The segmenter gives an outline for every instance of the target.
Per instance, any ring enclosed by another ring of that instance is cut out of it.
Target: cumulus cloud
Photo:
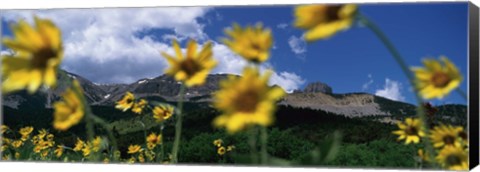
[[[166,61],[160,56],[160,51],[165,51],[169,49],[169,43],[156,42],[148,35],[141,37],[134,36],[136,33],[152,29],[170,29],[175,33],[178,38],[185,38],[190,37],[200,40],[209,39],[207,35],[203,33],[203,25],[196,21],[200,18],[210,9],[206,8],[196,8],[192,7],[184,8],[126,8],[104,9],[70,9],[48,10],[22,10],[8,11],[4,14],[3,19],[9,21],[15,21],[23,18],[32,23],[32,15],[35,14],[42,18],[48,18],[55,22],[62,30],[62,36],[64,41],[65,53],[65,58],[62,67],[71,72],[79,74],[97,83],[129,83],[141,78],[157,76],[162,73],[166,65]]]
[[[291,93],[295,90],[297,89],[306,82],[303,78],[298,75],[297,74],[283,71],[279,75],[278,73],[274,73],[271,77],[269,85],[277,85],[282,87],[286,92]]]
[[[365,83],[362,85],[362,91],[364,91],[368,90],[371,84],[373,84],[374,80],[373,82],[373,78],[371,74],[368,74],[367,76],[369,80]]]
[[[288,43],[293,53],[294,53],[298,56],[297,57],[302,59],[306,57],[303,55],[307,52],[306,45],[306,41],[301,37],[297,37],[293,35],[289,38]]]
[[[213,73],[227,73],[232,74],[241,75],[244,68],[248,63],[241,57],[234,53],[226,46],[222,44],[214,43],[213,49],[215,57],[218,62],[218,66]],[[270,78],[269,85],[277,85],[283,88],[286,92],[291,92],[296,89],[299,89],[306,81],[300,76],[292,72],[282,71],[280,72],[274,72]],[[272,65],[268,63],[265,63],[260,66],[261,73],[269,69],[272,69]]]
[[[201,46],[209,37],[203,32],[204,25],[197,20],[203,17],[212,9],[192,7],[176,8],[169,7],[167,8],[126,8],[104,9],[71,9],[49,10],[12,10],[5,12],[2,19],[8,21],[16,21],[23,18],[32,23],[33,13],[41,18],[48,18],[55,22],[61,29],[65,51],[65,56],[61,67],[68,71],[81,75],[96,83],[130,83],[143,78],[151,78],[161,75],[167,66],[166,60],[159,53],[164,51],[173,55],[173,49],[170,44],[170,39],[176,39],[182,41],[192,38],[199,40]],[[213,41],[213,49],[214,57],[219,63],[212,73],[227,73],[240,75],[247,63],[223,44]],[[281,71],[272,75],[271,84],[276,84],[287,90],[298,89],[304,81],[301,77],[294,73],[285,71]],[[171,30],[175,34],[155,35],[148,30],[163,29]],[[267,64],[261,66],[262,71],[272,67]],[[155,41],[154,37],[161,39]],[[139,37],[138,33],[144,34]]]
[[[398,101],[404,101],[405,99],[401,92],[402,87],[401,83],[397,81],[391,80],[388,78],[385,79],[385,84],[383,89],[376,90],[375,95],[384,97],[390,99]]]

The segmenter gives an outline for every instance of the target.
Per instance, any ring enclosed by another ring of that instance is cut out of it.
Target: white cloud
[[[307,51],[306,46],[306,42],[301,36],[300,38],[293,35],[289,38],[288,43],[293,53],[294,52],[297,56],[297,57],[302,59],[306,57],[304,55]]]
[[[280,29],[284,29],[288,27],[289,25],[286,23],[281,23],[276,26],[276,27]]]
[[[210,9],[206,8],[175,8],[169,7],[167,8],[146,8],[80,9],[40,10],[35,11],[27,10],[23,10],[7,11],[3,18],[8,21],[24,19],[32,23],[32,15],[35,14],[42,18],[48,18],[55,22],[61,29],[64,42],[65,52],[65,58],[63,63],[63,67],[71,72],[79,74],[88,78],[97,83],[110,83],[114,82],[129,83],[141,78],[157,76],[162,73],[166,65],[166,61],[161,56],[159,52],[168,50],[170,47],[170,40],[168,43],[156,42],[148,35],[139,38],[135,34],[152,29],[168,29],[174,31],[176,37],[182,40],[189,37],[199,40],[204,40],[209,39],[207,35],[203,33],[203,25],[197,22],[197,18],[201,18]]]
[[[402,94],[401,92],[402,86],[400,82],[391,80],[388,78],[385,79],[385,84],[383,89],[376,90],[375,95],[384,97],[390,99],[398,101],[402,101],[406,99],[405,98]]]
[[[7,55],[13,55],[13,52],[8,50],[1,50],[0,52],[0,56]]]
[[[269,84],[273,85],[277,85],[283,88],[286,92],[290,93],[297,89],[306,82],[303,78],[298,75],[297,74],[283,71],[279,73],[281,74],[275,73],[271,76],[270,82]]]
[[[362,91],[365,91],[369,89],[367,88],[369,88],[372,83],[373,85],[373,81],[374,82],[371,74],[367,74],[369,75],[367,76],[369,80],[365,83],[362,85]]]
[[[22,19],[32,22],[32,15],[35,14],[41,18],[48,18],[55,22],[61,29],[65,50],[65,56],[62,67],[69,71],[83,76],[96,83],[131,83],[142,78],[151,78],[161,75],[168,64],[159,53],[164,51],[173,55],[173,50],[170,44],[171,39],[185,40],[189,38],[193,38],[202,42],[210,38],[203,31],[204,25],[196,20],[202,18],[211,9],[194,7],[180,8],[167,8],[142,8],[84,9],[39,10],[35,11],[27,10],[13,10],[3,13],[4,20],[11,21]],[[247,63],[223,44],[214,41],[213,50],[214,57],[219,63],[212,73],[227,73],[240,75],[244,67]],[[272,75],[272,84],[276,84],[287,90],[298,89],[304,81],[301,77],[291,72],[282,71]],[[155,35],[144,35],[138,36],[138,33],[146,33],[153,29],[164,29],[171,30],[175,34]],[[261,66],[262,70],[270,68],[268,64]],[[161,40],[153,39],[155,37]]]
[[[218,64],[216,69],[214,69],[213,73],[226,73],[239,75],[241,74],[243,69],[247,64],[245,60],[230,50],[226,45],[217,43],[215,41],[213,48],[214,56],[217,61],[218,61]]]
[[[222,44],[215,43],[213,47],[214,55],[218,62],[218,67],[212,73],[227,73],[232,74],[241,75],[244,68],[247,64],[245,60],[241,57],[232,52],[228,47]],[[296,89],[299,89],[301,85],[305,84],[305,80],[300,76],[294,73],[285,71],[280,72],[276,71],[271,76],[269,84],[272,85],[277,85],[283,88],[286,92],[291,92]],[[265,63],[260,66],[260,70],[263,72],[268,69],[272,69],[271,64]]]

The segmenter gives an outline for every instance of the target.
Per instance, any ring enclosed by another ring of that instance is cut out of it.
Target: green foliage
[[[397,142],[390,140],[381,139],[379,140],[375,140],[368,143],[358,144],[344,143],[341,145],[339,153],[336,158],[332,161],[325,165],[334,166],[362,167],[398,167],[413,168],[415,165],[415,160],[412,158],[417,155],[417,147],[413,145],[404,145],[403,143]]]
[[[310,164],[325,166],[374,167],[385,167],[410,168],[415,166],[414,156],[418,150],[416,145],[405,145],[401,142],[396,142],[396,136],[390,133],[398,128],[394,125],[378,122],[375,117],[350,118],[320,110],[316,110],[279,106],[274,125],[268,129],[268,140],[267,151],[269,155],[268,161],[270,165],[280,166],[285,165],[304,166]],[[216,164],[221,163],[247,165],[250,154],[250,150],[246,133],[230,135],[223,130],[215,129],[210,122],[220,113],[205,103],[185,103],[183,127],[179,156],[179,163],[198,164]],[[126,153],[129,145],[134,144],[145,145],[145,135],[152,132],[159,133],[160,127],[149,114],[137,115],[130,112],[123,112],[112,107],[98,106],[93,106],[92,109],[95,114],[110,123],[111,129],[115,127],[114,131],[122,159],[127,159],[131,156]],[[26,108],[18,110],[4,106],[4,122],[15,131],[24,126],[33,126],[36,130],[45,128],[55,135],[55,142],[64,144],[69,147],[73,147],[77,137],[85,140],[85,123],[82,122],[65,132],[59,132],[51,128],[53,109],[38,109]],[[172,146],[174,135],[174,117],[164,122],[163,137],[163,145],[167,154],[163,159],[167,159]],[[329,152],[321,147],[322,143],[328,145],[323,147],[329,148],[333,145],[338,147],[336,156],[331,156],[329,161],[305,162],[313,158],[328,155],[321,152]],[[438,118],[444,118],[452,114],[463,114],[463,106],[445,106],[439,112]],[[212,144],[215,139],[223,139],[224,146],[233,145],[237,148],[221,156],[217,154],[217,147]],[[81,161],[81,153],[66,150],[64,157],[49,159],[56,161],[60,161],[67,157]],[[326,139],[338,130],[342,135],[342,143],[330,142]],[[105,135],[105,130],[97,125],[95,128],[97,135]],[[246,161],[236,158],[245,156]],[[392,118],[404,118],[405,116],[396,116]],[[176,102],[167,102],[173,106]],[[13,138],[19,135],[8,135]],[[21,156],[32,156],[27,153]]]

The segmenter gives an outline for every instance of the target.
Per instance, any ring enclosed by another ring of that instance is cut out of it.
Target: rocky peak
[[[317,92],[328,94],[332,94],[332,88],[326,84],[324,83],[318,82],[314,82],[309,84],[304,88],[303,92],[306,93],[319,93]]]

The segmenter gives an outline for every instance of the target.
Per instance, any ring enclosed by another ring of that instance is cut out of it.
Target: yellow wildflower
[[[19,132],[22,136],[22,138],[20,138],[24,141],[27,140],[29,136],[32,132],[34,129],[33,127],[29,126],[27,127],[21,128],[19,131]]]
[[[258,69],[252,68],[246,68],[243,73],[243,77],[237,77],[231,76],[226,80],[221,82],[220,85],[221,89],[214,94],[214,106],[219,110],[223,111],[223,114],[214,119],[213,124],[217,127],[225,127],[229,133],[234,133],[250,125],[257,125],[266,126],[270,125],[273,121],[274,116],[273,116],[276,106],[276,101],[285,95],[284,90],[279,87],[270,87],[267,85],[271,72],[268,72],[260,77]]]
[[[468,170],[468,154],[465,150],[460,147],[452,146],[445,146],[439,153],[436,158],[437,162],[443,165],[441,166],[450,170]]]
[[[223,147],[219,147],[217,151],[218,154],[220,155],[224,155],[226,151],[225,147],[221,146]]]
[[[19,160],[18,159],[20,158],[20,154],[21,153],[17,152],[15,154],[15,159]]]
[[[11,92],[23,89],[27,89],[29,93],[33,93],[43,84],[49,87],[54,87],[56,84],[56,79],[57,69],[61,62],[63,57],[63,51],[61,35],[61,31],[50,20],[35,18],[35,27],[30,26],[27,22],[23,20],[12,26],[13,35],[14,35],[16,39],[4,38],[2,43],[14,51],[15,51],[15,55],[10,55],[2,56],[2,91],[5,93]]]
[[[22,140],[16,140],[11,143],[12,147],[17,148],[21,147],[24,143]]]
[[[92,145],[91,143],[87,143],[87,145],[86,143],[82,149],[83,156],[86,157],[90,155],[92,151]]]
[[[156,119],[156,122],[162,122],[168,119],[172,116],[174,112],[174,108],[171,106],[155,106],[152,111],[153,113],[153,118]]]
[[[41,153],[41,157],[44,158],[48,156],[50,152],[49,151],[48,149],[44,149]]]
[[[3,155],[2,158],[2,160],[6,160],[4,161],[10,160],[10,157],[7,155]]]
[[[38,139],[42,139],[49,133],[45,130],[47,129],[41,129],[40,131],[39,129],[38,135],[37,133]]]
[[[73,84],[73,88],[68,88],[62,96],[63,101],[55,102],[53,106],[55,110],[54,115],[53,127],[58,130],[64,131],[77,124],[83,119],[84,115],[84,103],[80,97],[83,92],[81,87],[78,81],[74,80]]]
[[[161,144],[162,142],[162,135],[156,135],[155,133],[151,133],[146,139],[147,144],[147,148],[150,150],[154,149],[156,146],[157,145]]]
[[[128,152],[126,153],[130,154],[134,154],[141,151],[142,150],[140,145],[130,145],[128,149]]]
[[[135,163],[136,160],[135,157],[132,156],[127,162],[127,163],[131,164]]]
[[[121,155],[121,152],[119,150],[115,150],[117,151],[114,151],[113,158],[116,159],[120,159]]]
[[[223,140],[221,139],[218,139],[214,140],[213,144],[218,147],[221,147],[223,142]]]
[[[129,109],[133,106],[135,97],[133,93],[129,92],[126,92],[126,93],[122,99],[118,101],[116,106],[115,108],[119,109],[124,111],[124,112]]]
[[[85,142],[79,138],[77,138],[77,141],[73,150],[76,151],[81,151],[85,146]]]
[[[92,150],[95,152],[101,151],[100,150],[102,147],[102,138],[98,136],[92,141]]]
[[[269,57],[270,53],[270,48],[272,47],[273,41],[272,35],[270,29],[264,29],[261,23],[259,23],[255,26],[248,26],[242,29],[238,24],[234,23],[233,26],[233,30],[228,28],[225,32],[231,39],[224,38],[223,41],[230,49],[244,58],[250,62],[259,63],[266,61]]]
[[[58,145],[56,149],[55,148],[54,152],[56,156],[57,157],[63,156],[62,155],[64,151],[64,146],[62,145]]]
[[[405,139],[405,144],[408,144],[412,142],[415,143],[419,143],[421,137],[425,136],[425,134],[422,129],[422,125],[420,119],[407,118],[406,119],[405,123],[401,122],[398,122],[397,124],[400,130],[395,131],[392,133],[400,136],[397,140],[401,140]]]
[[[197,44],[194,40],[190,40],[187,45],[187,51],[185,56],[182,54],[181,49],[177,41],[173,39],[173,47],[175,51],[176,57],[170,55],[164,52],[161,53],[167,60],[170,66],[170,67],[164,71],[167,75],[174,76],[175,80],[183,82],[187,87],[190,87],[199,85],[203,85],[208,74],[216,65],[217,63],[212,57],[212,46],[211,42],[206,43],[201,51],[197,53]]]
[[[343,5],[303,5],[295,8],[295,21],[294,26],[306,30],[305,37],[306,41],[311,41],[328,38],[332,36],[336,33],[340,31],[348,29],[352,24],[357,10],[357,6],[352,4],[347,4]]]
[[[1,125],[0,134],[3,134],[9,130],[10,130],[8,126],[6,125]]]
[[[103,161],[103,163],[108,164],[110,161],[111,160],[107,157],[105,157]]]
[[[54,137],[54,135],[52,134],[48,134],[47,137],[48,142],[49,141],[53,141]]]
[[[138,160],[140,163],[144,163],[145,161],[144,155],[143,154],[139,154],[138,156]]]
[[[429,154],[426,153],[423,149],[419,149],[418,152],[418,156],[424,161],[430,161]]]
[[[0,152],[4,152],[8,149],[8,145],[4,144],[5,145],[1,145],[0,148]]]
[[[35,145],[34,149],[33,150],[34,153],[40,153],[40,150],[41,152],[44,148],[44,146],[40,145]]]
[[[34,144],[38,144],[40,140],[39,136],[37,135],[33,137],[32,138],[32,143]]]
[[[227,151],[230,152],[228,151],[233,151],[236,147],[233,145],[229,145],[231,146],[227,146]]]
[[[463,139],[459,136],[459,133],[463,131],[463,127],[456,127],[449,125],[442,125],[438,126],[435,126],[433,130],[432,129],[430,137],[432,141],[432,142],[436,148],[440,148],[444,146],[456,146],[460,147],[462,144]]]
[[[2,152],[6,151],[6,150],[9,146],[10,144],[11,146],[11,140],[7,138],[3,137],[2,138],[2,144],[0,150]]]
[[[147,160],[153,161],[155,157],[155,152],[154,152],[150,150],[144,152],[146,157],[149,159]]]
[[[140,99],[139,102],[135,103],[132,109],[133,112],[137,114],[141,114],[143,110],[147,104],[148,102],[146,100],[142,99]]]
[[[416,87],[419,91],[419,93],[423,98],[428,99],[438,98],[440,99],[459,86],[463,78],[457,68],[447,57],[441,56],[439,60],[432,59],[428,59],[422,60],[426,68],[414,67],[412,69],[416,77],[415,84]],[[444,64],[442,67],[441,60]]]

